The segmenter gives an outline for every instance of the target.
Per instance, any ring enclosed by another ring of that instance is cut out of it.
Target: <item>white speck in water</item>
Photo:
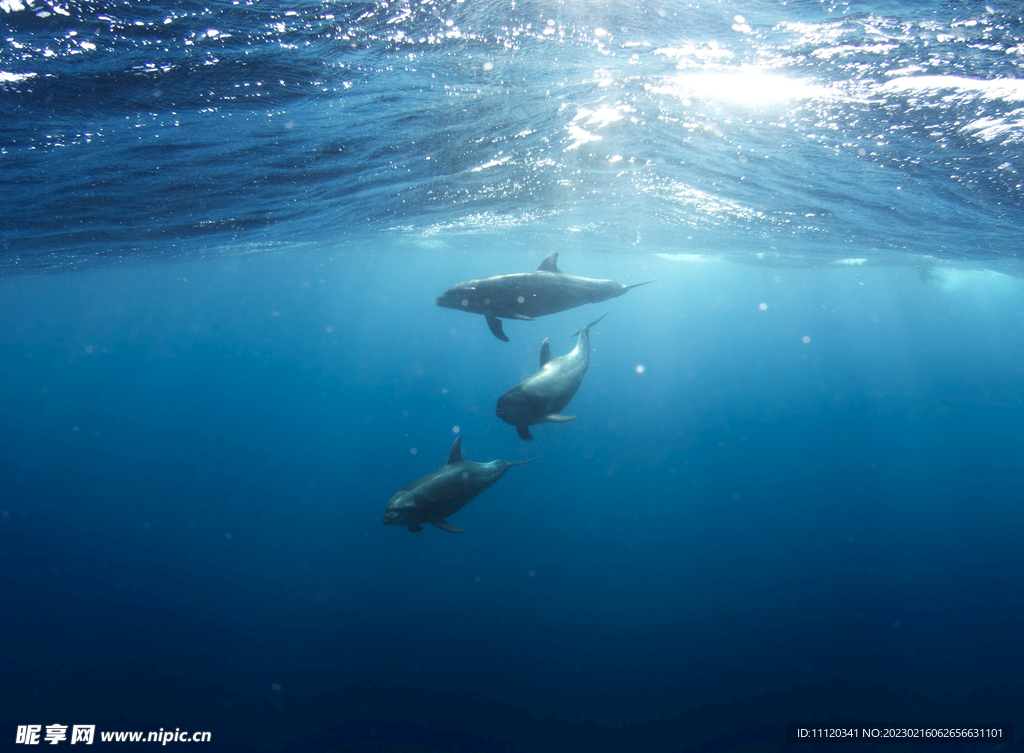
[[[762,311],[766,311],[768,307],[767,304],[762,302],[761,304],[760,302],[759,309]]]
[[[456,425],[452,427],[452,432],[456,434],[460,433],[460,426]]]
[[[519,296],[517,300],[518,300],[519,303],[524,303],[525,301],[524,297],[523,296]]]
[[[637,365],[635,369],[636,373],[639,374],[643,374],[645,371],[645,367],[642,365]]]
[[[809,336],[805,336],[802,338],[802,342],[806,344],[809,343],[810,343],[811,339]]]
[[[416,455],[418,451],[418,449],[414,447],[410,449],[410,453],[413,455]]]

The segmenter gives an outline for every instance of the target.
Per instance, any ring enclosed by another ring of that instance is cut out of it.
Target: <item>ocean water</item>
[[[1017,723],[1017,742],[988,745],[913,743],[886,750],[1019,750],[1024,718],[1024,253],[1024,17],[1019,3],[458,1],[134,3],[0,0],[0,742],[16,747],[20,727],[66,725],[94,725],[97,731],[210,731],[206,750],[445,752],[837,750],[833,745],[789,745],[785,725],[969,727]],[[565,273],[646,285],[609,302],[504,325],[511,342],[494,339],[481,317],[434,306],[434,298],[459,281],[533,269],[554,250]],[[390,495],[443,464],[457,436],[467,460],[529,460],[450,519],[463,533],[381,525]],[[529,443],[493,414],[497,397],[536,369],[542,339],[567,354],[574,331],[608,311],[592,332],[592,364],[562,423],[535,426]]]

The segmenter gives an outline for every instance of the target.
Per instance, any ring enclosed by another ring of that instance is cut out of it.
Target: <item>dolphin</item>
[[[413,532],[421,532],[423,523],[429,523],[447,532],[459,532],[463,530],[447,522],[445,518],[457,512],[484,491],[496,483],[512,466],[523,465],[535,459],[520,461],[505,461],[500,459],[485,463],[477,463],[464,460],[461,454],[461,437],[457,437],[453,444],[445,466],[413,482],[397,493],[389,500],[383,520],[385,525],[403,525]]]
[[[590,354],[589,330],[606,316],[607,312],[599,318],[574,334],[578,338],[576,346],[569,354],[556,358],[552,356],[548,338],[542,342],[540,357],[540,370],[499,397],[495,414],[504,421],[516,427],[519,437],[524,440],[532,440],[528,426],[545,422],[562,423],[574,420],[576,416],[561,415],[560,411],[565,408],[577,391],[589,366]]]
[[[557,266],[558,252],[553,252],[543,261],[535,272],[509,274],[463,282],[453,286],[434,301],[439,306],[484,315],[491,332],[502,341],[509,341],[503,331],[501,318],[533,321],[535,317],[556,313],[586,304],[599,302],[620,296],[633,288],[648,284],[654,280],[627,285],[612,281],[579,277],[562,273]]]

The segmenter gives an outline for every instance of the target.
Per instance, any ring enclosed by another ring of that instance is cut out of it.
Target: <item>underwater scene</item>
[[[545,753],[549,751],[1024,751],[1024,7],[1019,2],[490,0],[306,1],[0,0],[0,747],[75,745],[352,753]]]

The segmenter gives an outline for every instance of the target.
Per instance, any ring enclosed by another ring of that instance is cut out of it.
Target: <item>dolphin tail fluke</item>
[[[575,337],[584,332],[589,332],[591,328],[602,320],[610,311],[606,311],[603,315],[583,328],[575,332],[571,337]]]
[[[575,420],[578,416],[569,416],[557,414],[550,414],[545,417],[544,421],[554,423],[566,423]]]
[[[636,283],[624,286],[624,292],[643,285],[650,284],[658,280],[650,280],[644,282]]]
[[[432,524],[442,530],[453,533],[458,533],[464,530],[449,523],[443,519],[437,519],[439,520],[428,521]]]
[[[521,426],[516,426],[517,432],[520,438],[525,441],[529,441],[534,439],[529,431],[529,427],[525,425]]]
[[[538,459],[537,457],[536,457],[525,460],[513,461],[504,461],[510,466],[519,466],[523,465],[528,464]]]
[[[509,342],[509,338],[504,334],[501,320],[496,317],[491,315],[487,315],[486,318],[487,323],[490,330],[495,337],[505,342]]]

